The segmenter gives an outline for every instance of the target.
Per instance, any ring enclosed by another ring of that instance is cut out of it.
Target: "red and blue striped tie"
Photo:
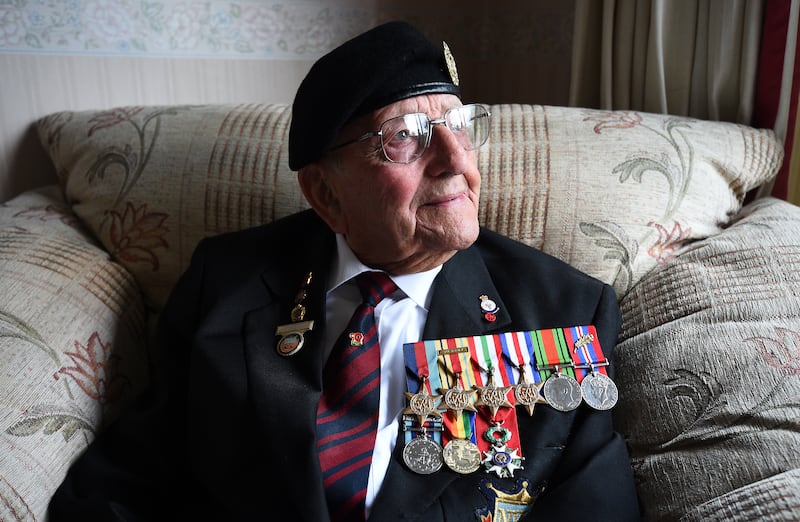
[[[390,278],[382,272],[363,272],[355,278],[364,300],[356,309],[348,325],[335,345],[323,374],[323,391],[317,414],[317,444],[329,511],[333,521],[364,521],[367,483],[377,428],[380,386],[380,350],[376,325],[373,314],[374,308],[382,298],[394,292],[397,288]]]

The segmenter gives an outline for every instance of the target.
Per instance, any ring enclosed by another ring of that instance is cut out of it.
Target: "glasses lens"
[[[389,161],[399,163],[409,163],[419,158],[426,148],[430,127],[430,121],[425,113],[413,113],[389,119],[382,124],[380,131],[382,148],[385,156]]]
[[[445,116],[447,126],[457,137],[466,150],[474,150],[480,147],[487,141],[489,133],[489,112],[484,106],[478,105],[468,105],[452,109]]]

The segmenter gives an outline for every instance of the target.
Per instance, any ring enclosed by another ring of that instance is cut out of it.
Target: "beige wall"
[[[56,111],[106,108],[123,105],[265,102],[290,102],[297,85],[310,66],[308,61],[268,60],[174,59],[164,58],[0,54],[0,182],[0,201],[4,201],[26,189],[55,181],[54,173],[31,127],[36,119]]]

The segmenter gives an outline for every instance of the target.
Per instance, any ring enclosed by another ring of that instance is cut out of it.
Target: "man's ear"
[[[297,173],[299,185],[304,196],[311,206],[333,231],[342,234],[346,233],[346,222],[342,214],[341,207],[335,187],[330,184],[329,177],[336,174],[330,165],[325,165],[320,161],[302,167]]]

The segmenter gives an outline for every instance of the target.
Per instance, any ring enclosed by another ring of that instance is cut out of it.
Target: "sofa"
[[[800,519],[800,207],[755,193],[775,176],[783,161],[783,146],[771,130],[657,114],[535,105],[490,105],[493,119],[489,142],[478,153],[482,182],[481,224],[558,257],[614,286],[624,318],[616,353],[619,400],[612,412],[629,446],[644,521],[787,521]],[[45,520],[48,501],[72,462],[105,426],[120,414],[146,383],[149,342],[161,307],[201,237],[271,221],[308,207],[287,164],[287,138],[291,112],[285,104],[207,104],[199,105],[126,106],[105,110],[60,111],[36,121],[34,127],[59,182],[23,192],[0,206],[0,521]],[[212,429],[213,419],[198,419],[197,429]],[[278,256],[288,245],[274,245]]]

